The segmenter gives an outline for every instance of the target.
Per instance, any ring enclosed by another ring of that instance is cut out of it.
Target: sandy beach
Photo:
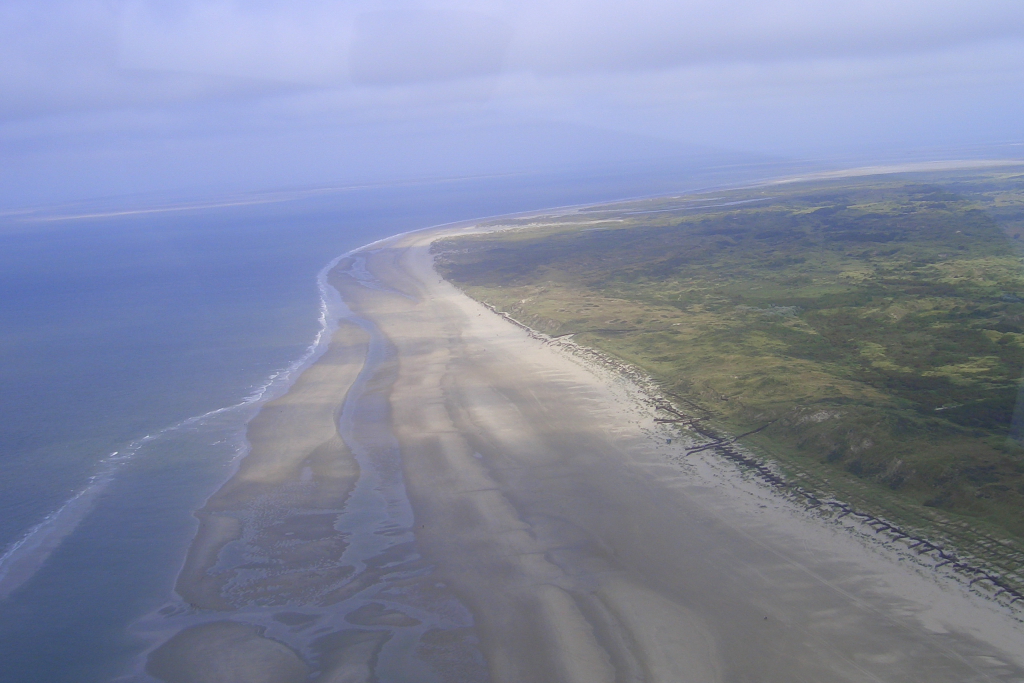
[[[505,320],[438,278],[429,249],[433,239],[474,229],[459,226],[401,235],[341,261],[329,278],[354,314],[336,332],[328,350],[283,397],[266,405],[248,429],[252,449],[233,478],[196,514],[202,522],[176,587],[189,606],[168,617],[167,639],[150,655],[149,673],[169,683],[323,681],[652,682],[1024,681],[1024,626],[1007,608],[923,573],[911,563],[862,543],[845,530],[813,518],[707,453],[688,457],[678,438],[670,444],[630,382],[595,369]]]

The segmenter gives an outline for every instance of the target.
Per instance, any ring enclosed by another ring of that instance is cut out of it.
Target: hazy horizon
[[[1019,157],[1024,128],[1018,109],[1024,84],[1024,5],[1008,0],[885,3],[859,0],[827,9],[803,0],[730,3],[649,1],[622,6],[608,2],[355,2],[347,3],[88,1],[13,2],[0,7],[0,150],[0,205],[5,208],[140,193],[249,191],[338,183],[599,168],[630,164],[753,162],[942,156],[942,150],[965,150],[972,156]]]
[[[18,683],[578,682],[1024,680],[1024,578],[1024,457],[1020,379],[1024,365],[1024,2],[1020,0],[717,0],[306,0],[6,0],[0,3],[0,350],[0,680]]]

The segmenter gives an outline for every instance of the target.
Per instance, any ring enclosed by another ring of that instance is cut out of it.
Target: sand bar
[[[188,600],[218,616],[212,631],[276,661],[283,681],[295,679],[299,661],[326,680],[387,680],[531,682],[896,681],[1024,681],[1024,630],[1008,611],[920,574],[750,486],[707,453],[683,466],[673,463],[663,438],[657,438],[652,416],[626,385],[595,372],[475,303],[436,275],[429,250],[430,241],[463,228],[403,235],[339,264],[331,279],[357,317],[373,326],[368,347],[364,327],[342,325],[327,355],[303,375],[289,396],[295,412],[249,428],[254,456],[200,514],[204,522],[178,586]],[[317,516],[354,508],[352,452],[396,450],[399,473],[380,467],[379,482],[399,482],[412,514],[375,533],[410,534],[415,542],[381,546],[356,557],[338,548],[361,544]],[[347,441],[323,416],[341,415],[356,395],[379,408],[372,432]],[[217,655],[188,634],[171,640],[153,656],[158,665]],[[247,583],[238,581],[256,553],[272,570]],[[240,511],[267,509],[270,499],[291,526]],[[269,631],[260,630],[260,607],[299,616],[278,617]],[[362,384],[354,379],[364,351],[374,372]],[[307,618],[326,625],[333,615],[342,617],[310,639]],[[405,651],[413,652],[402,672],[387,667]],[[231,547],[248,542],[249,554],[232,558]],[[441,616],[458,610],[466,609],[472,622]],[[325,482],[302,494],[303,477]],[[408,567],[403,575],[383,568]],[[224,651],[223,662],[240,659]]]

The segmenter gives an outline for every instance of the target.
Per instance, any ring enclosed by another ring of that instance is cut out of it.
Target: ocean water
[[[317,350],[317,341],[330,323],[320,272],[340,254],[387,235],[446,222],[564,205],[699,188],[758,175],[757,168],[711,171],[678,165],[644,173],[576,174],[478,178],[276,195],[149,212],[128,211],[116,204],[0,216],[0,555],[0,681],[89,682],[115,680],[130,670],[157,634],[140,635],[128,626],[166,602],[196,524],[191,514],[226,478],[245,447],[243,426],[266,398],[280,393]]]

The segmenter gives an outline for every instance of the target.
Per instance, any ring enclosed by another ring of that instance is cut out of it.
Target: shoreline
[[[428,660],[433,667],[470,665],[475,639],[490,671],[441,680],[527,680],[610,681],[629,671],[645,671],[650,680],[721,680],[726,672],[760,671],[769,652],[787,652],[797,670],[824,680],[852,680],[866,672],[907,672],[937,657],[956,676],[984,674],[1002,678],[1024,666],[1007,658],[1020,631],[1001,616],[868,551],[774,497],[752,490],[743,476],[702,457],[682,468],[668,461],[651,409],[637,403],[630,387],[611,382],[493,314],[438,277],[428,248],[432,239],[473,228],[465,224],[414,231],[357,251],[334,280],[353,314],[371,320],[390,347],[364,384],[370,391],[344,401],[376,401],[375,424],[401,450],[401,483],[415,517],[415,528],[394,528],[390,533],[412,537],[428,566],[390,546],[379,549],[393,566],[420,567],[455,605],[473,615],[469,624],[416,631],[430,611],[392,593],[395,579],[379,573],[353,585],[349,577],[336,577],[337,587],[288,602],[292,621],[346,612],[331,646],[311,643],[298,627],[274,622],[274,589],[261,592],[266,617],[258,618],[255,604],[204,617],[205,625],[187,629],[156,650],[151,663],[173,651],[175,660],[190,662],[198,634],[226,633],[223,619],[239,625],[203,661],[225,663],[235,642],[281,660],[280,676],[252,680],[288,680],[300,663],[319,667],[326,681],[357,670],[367,673],[384,646],[393,654],[423,651],[425,635],[453,639],[462,655]],[[799,623],[814,622],[817,645],[808,651]],[[318,527],[339,543],[352,544],[356,536]],[[294,575],[286,584],[298,589],[312,585],[309,576]],[[385,631],[391,644],[416,635],[403,649],[379,641]],[[275,528],[276,522],[254,529],[249,539]],[[330,514],[358,513],[346,503]],[[369,629],[357,626],[372,612]],[[891,658],[892,648],[912,654]]]
[[[269,391],[273,393],[279,388],[287,392],[292,383],[328,347],[320,341],[330,336],[328,308],[329,290],[324,288],[326,274],[341,260],[352,255],[405,236],[425,231],[460,228],[491,220],[525,218],[570,212],[611,203],[674,195],[674,194],[640,195],[580,204],[564,205],[507,214],[496,214],[467,220],[429,226],[389,236],[351,250],[333,259],[318,273],[317,280],[321,295],[320,329],[304,354],[286,367],[271,374],[266,381],[236,404],[219,408],[188,418],[133,441],[119,451],[114,451],[100,462],[98,470],[84,486],[62,504],[28,529],[0,553],[0,600],[4,599],[32,577],[49,556],[91,511],[90,501],[99,495],[116,474],[117,467],[136,450],[155,438],[228,411],[264,404],[264,394]],[[801,176],[791,176],[685,190],[684,195],[720,189],[766,186],[781,183],[809,181],[852,174],[920,172],[929,170],[1021,165],[1024,161],[991,159],[944,162],[916,162],[904,165],[858,167],[837,171],[823,171]],[[147,209],[143,211],[174,211],[222,205],[215,203],[192,206]],[[24,553],[36,548],[36,557],[23,557]],[[74,519],[65,519],[70,512],[77,513]],[[281,378],[281,387],[276,386]]]
[[[186,596],[192,607],[173,615],[181,627],[178,633],[150,653],[150,672],[162,671],[161,678],[168,681],[190,680],[187,671],[164,668],[159,662],[188,660],[203,649],[202,667],[220,667],[240,641],[248,652],[281,660],[281,677],[254,678],[256,671],[245,674],[253,680],[294,680],[287,677],[314,666],[324,680],[340,680],[357,670],[370,675],[374,662],[397,661],[400,669],[418,661],[416,653],[425,649],[423,638],[448,633],[458,651],[457,666],[472,668],[469,663],[482,657],[489,663],[490,676],[476,668],[472,676],[445,680],[522,680],[524,676],[546,681],[551,671],[559,671],[560,680],[610,680],[626,670],[636,668],[660,672],[652,680],[661,680],[663,676],[698,676],[706,680],[719,680],[723,664],[722,647],[721,624],[715,624],[718,615],[709,615],[666,596],[636,577],[623,581],[622,568],[609,573],[598,583],[603,586],[580,593],[572,578],[551,579],[565,570],[560,561],[554,564],[558,569],[508,564],[494,556],[493,572],[522,574],[521,582],[535,587],[522,587],[498,597],[466,577],[474,571],[456,562],[458,553],[435,527],[448,527],[448,536],[466,532],[446,517],[445,506],[453,506],[492,530],[483,537],[475,536],[474,545],[487,544],[495,529],[500,536],[516,535],[529,528],[532,539],[522,538],[511,545],[523,548],[541,542],[546,534],[559,535],[557,529],[538,533],[534,523],[519,517],[525,502],[513,502],[515,485],[493,479],[493,472],[478,469],[491,458],[480,452],[481,444],[495,439],[521,459],[525,454],[514,436],[492,416],[480,415],[466,396],[455,409],[450,396],[438,403],[438,396],[449,396],[444,382],[464,382],[447,372],[418,367],[419,379],[410,385],[403,357],[434,340],[462,338],[467,329],[456,324],[452,313],[465,324],[481,306],[438,277],[429,252],[431,242],[446,236],[503,228],[498,226],[479,227],[480,222],[560,215],[610,203],[600,202],[519,212],[426,227],[387,237],[341,255],[324,268],[318,281],[329,284],[341,294],[338,326],[319,358],[315,353],[285,394],[264,404],[249,424],[251,448],[258,458],[247,464],[243,457],[236,472],[197,514],[203,522],[179,579],[179,592]],[[745,476],[704,454],[682,468],[665,455],[655,442],[664,441],[664,431],[659,431],[652,411],[636,403],[638,385],[625,389],[625,397],[611,386],[592,386],[613,381],[598,368],[584,366],[581,371],[592,379],[586,380],[564,364],[578,365],[578,359],[552,361],[550,348],[533,350],[547,356],[541,361],[535,352],[511,352],[523,362],[546,365],[546,373],[561,373],[602,398],[591,398],[605,403],[606,425],[595,426],[577,409],[574,419],[589,439],[606,440],[621,457],[634,458],[643,450],[639,470],[662,495],[674,496],[684,490],[697,502],[707,497],[706,488],[733,488],[728,496],[719,491],[711,506],[720,520],[734,530],[750,526],[750,514],[765,516],[764,508],[771,508],[777,526],[760,527],[763,534],[801,538],[804,545],[817,534],[817,541],[826,545],[833,556],[844,556],[847,563],[860,564],[870,574],[886,577],[882,582],[900,586],[899,595],[919,594],[918,606],[929,615],[916,617],[924,625],[952,620],[1005,652],[1012,652],[1013,638],[1020,636],[1019,626],[999,625],[999,615],[984,615],[984,609],[933,578],[911,578],[906,569],[897,567],[900,557],[866,557],[867,544],[858,541],[855,548],[845,547],[854,537],[847,531],[826,530],[821,520],[810,520],[805,509],[795,513],[777,494],[751,491]],[[323,415],[352,424],[350,391],[366,372],[375,373],[387,365],[390,380],[364,380],[388,384],[385,394],[363,388],[357,403],[375,394],[378,405],[375,419],[380,420],[383,399],[392,411],[386,431],[403,454],[399,466],[404,472],[398,483],[418,525],[414,530],[408,523],[387,522],[399,536],[411,538],[432,562],[427,566],[409,556],[396,556],[394,545],[375,549],[397,562],[437,577],[450,609],[467,614],[456,628],[447,625],[426,607],[365,597],[392,581],[387,572],[367,572],[373,557],[351,550],[361,543],[354,527],[337,528],[344,515],[360,516],[352,507],[355,488],[366,487],[366,466],[379,483],[382,470],[374,470],[375,464],[363,457],[353,457],[351,438],[341,438],[336,423],[331,434]],[[358,364],[359,353],[367,354],[366,341],[352,341],[361,334],[351,326],[357,319],[372,320],[371,326],[383,335],[398,363],[378,360],[374,368]],[[333,397],[320,401],[318,438],[327,437],[324,441],[309,440],[310,406],[300,406],[298,414],[271,419],[268,411],[301,402],[304,388],[321,392],[326,384],[333,384]],[[311,506],[309,494],[298,494],[298,487],[324,488],[309,463],[320,457],[321,466],[331,459],[348,463],[346,475],[333,479],[330,494]],[[248,578],[249,589],[239,590],[238,579],[241,558],[278,558],[276,570],[262,569],[262,578]],[[331,379],[316,376],[325,357],[343,343],[350,349],[345,371]],[[410,317],[419,308],[436,307],[439,303],[446,311],[438,335],[425,333],[436,320],[426,318],[410,328]],[[325,624],[331,618],[339,636],[327,646],[324,637],[313,641],[300,633],[308,622]],[[476,321],[474,328],[483,326],[485,338],[493,334],[501,347],[510,343],[506,322],[489,312],[494,321]],[[661,623],[670,631],[688,634],[704,644],[694,650],[692,644],[664,641],[665,635],[650,630],[651,622]],[[497,492],[495,500],[457,501],[459,495],[451,486]],[[692,668],[684,670],[656,654],[667,649],[686,654]],[[493,388],[484,390],[485,403],[510,399],[520,413],[525,410],[523,394],[513,398],[493,394]],[[309,535],[307,551],[283,550],[289,536]],[[639,639],[641,654],[623,651],[608,639]],[[310,552],[315,560],[335,565],[352,562],[332,574],[316,570],[309,563]],[[408,452],[422,453],[431,466],[420,470],[405,460]],[[285,619],[268,608],[275,603],[301,606]],[[441,394],[409,401],[422,390],[424,384],[438,383]],[[736,519],[728,505],[741,508],[759,495],[762,502]],[[540,642],[525,634],[539,623],[552,642]],[[261,467],[276,470],[275,475],[239,483]],[[472,358],[487,353],[491,342],[483,342],[478,331]],[[440,493],[422,488],[426,479],[437,485],[438,472],[443,472]],[[543,652],[538,662],[524,664],[526,651],[539,651]],[[965,620],[949,605],[958,602],[973,615]],[[551,389],[546,381],[528,391],[535,401],[538,393]],[[805,558],[789,561],[805,569],[819,560]],[[1004,666],[1014,666],[994,651],[986,656]],[[532,422],[521,423],[522,431],[541,436]],[[289,430],[292,435],[276,439],[278,446],[272,446],[274,432]],[[423,437],[442,423],[448,425],[426,442]],[[273,461],[284,451],[291,464],[286,467]],[[435,657],[429,663],[439,671],[448,664]],[[638,462],[616,462],[613,467],[637,468]],[[316,456],[318,446],[330,441],[333,445]],[[452,358],[453,349],[431,352]],[[224,589],[234,582],[231,599],[225,597]],[[820,672],[831,671],[831,665],[819,661]],[[664,475],[665,466],[677,469],[673,477]],[[337,614],[339,606],[348,611],[339,623]],[[402,645],[397,641],[411,637],[420,640]],[[503,421],[516,422],[515,416],[506,412]],[[302,530],[312,520],[317,531]],[[377,617],[351,617],[368,611]],[[302,508],[301,523],[292,511]],[[434,624],[429,631],[419,626],[425,622]],[[665,536],[673,532],[656,524]],[[515,378],[504,378],[499,383],[515,382]],[[260,509],[255,516],[243,509]],[[544,413],[533,413],[543,423]],[[756,666],[753,656],[745,666]],[[438,497],[447,501],[438,509]],[[353,629],[352,624],[374,627]],[[267,523],[268,514],[279,521]],[[736,495],[747,502],[737,505]],[[210,646],[209,637],[221,645]],[[731,501],[723,507],[723,495]],[[283,579],[273,580],[274,571]],[[335,521],[325,527],[327,517]],[[335,405],[333,413],[325,407]],[[603,481],[601,489],[611,485]]]
[[[740,436],[695,427],[704,420],[688,413],[661,392],[655,380],[638,367],[598,349],[576,343],[570,334],[553,337],[522,322],[484,302],[479,302],[494,314],[528,333],[530,337],[562,351],[585,368],[607,381],[625,383],[636,396],[636,401],[645,405],[656,415],[652,432],[661,432],[658,437],[687,444],[682,453],[666,456],[679,465],[699,454],[704,459],[715,459],[720,469],[732,467],[741,475],[766,488],[770,495],[795,505],[810,519],[846,529],[854,542],[877,549],[891,561],[909,560],[928,572],[936,582],[952,581],[981,600],[1003,609],[1017,621],[1024,623],[1024,595],[984,567],[984,561],[965,553],[955,543],[947,544],[919,535],[924,532],[910,531],[889,519],[883,519],[856,507],[827,492],[821,493],[790,481],[775,461],[757,454],[739,443]],[[675,431],[680,423],[685,432]]]

